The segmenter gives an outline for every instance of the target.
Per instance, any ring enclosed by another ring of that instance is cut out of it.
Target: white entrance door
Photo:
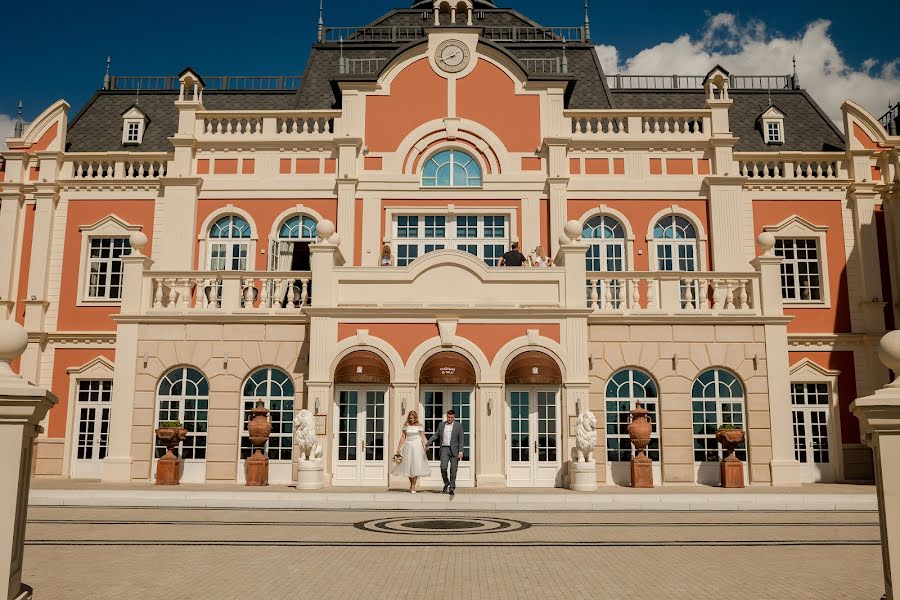
[[[792,384],[792,404],[795,457],[801,464],[804,482],[833,482],[835,478],[831,454],[829,416],[830,395],[827,383],[805,383],[801,384]]]
[[[103,461],[107,453],[110,420],[112,380],[80,380],[78,384],[76,400],[77,431],[76,446],[73,453],[72,477],[93,479],[102,477]]]
[[[561,466],[559,444],[559,390],[544,390],[531,388],[508,391],[507,414],[507,485],[511,487],[554,487],[558,482]]]
[[[386,449],[387,437],[385,422],[387,394],[383,389],[358,388],[338,390],[337,395],[336,428],[338,433],[335,451],[334,486],[386,486],[388,482],[388,465]]]
[[[471,388],[450,386],[443,388],[425,388],[422,392],[422,420],[426,430],[426,436],[430,437],[438,428],[441,422],[445,420],[447,411],[451,409],[455,412],[455,419],[461,423],[464,433],[463,459],[458,463],[457,480],[457,487],[473,487],[475,482],[474,451],[474,417],[472,407],[473,390]],[[443,482],[440,470],[440,445],[439,441],[428,448],[428,456],[432,474],[423,482],[427,485],[443,486]]]

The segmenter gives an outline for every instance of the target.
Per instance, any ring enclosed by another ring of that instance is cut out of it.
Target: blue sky
[[[98,0],[83,4],[48,0],[8,4],[3,34],[6,49],[4,84],[0,89],[0,115],[14,115],[19,98],[25,102],[25,119],[31,119],[56,99],[65,98],[76,112],[101,84],[107,54],[113,57],[113,74],[176,74],[189,63],[204,75],[299,74],[303,69],[317,21],[317,0],[278,0],[254,5],[230,0],[144,3],[135,4]],[[801,76],[809,72],[808,85],[866,87],[866,80],[817,80],[816,70],[829,69],[838,55],[844,75],[863,74],[882,86],[871,92],[872,111],[900,98],[900,85],[896,65],[886,74],[880,70],[900,55],[898,46],[883,41],[897,38],[897,11],[880,19],[872,19],[873,4],[855,13],[846,12],[847,3],[829,2],[806,3],[781,1],[678,3],[644,0],[636,13],[634,3],[591,0],[592,40],[606,48],[604,63],[628,72],[643,64],[687,74],[696,70],[715,53],[738,54],[734,62],[740,65],[756,64],[759,72],[789,73],[789,60],[783,51],[770,61],[760,43],[776,49],[801,41],[819,19],[831,22],[807,41],[806,56],[801,56]],[[583,0],[498,0],[498,5],[512,7],[547,25],[579,25],[583,17]],[[366,23],[394,7],[408,7],[410,0],[326,0],[326,23],[330,25],[356,25]],[[663,45],[681,37],[690,47],[695,59],[674,65],[659,60],[660,55],[678,58]],[[643,50],[657,48],[654,60],[630,64],[626,61]],[[732,26],[711,26],[711,20],[722,14],[730,15]],[[814,49],[830,42],[836,52],[820,56]],[[820,100],[831,115],[834,108]],[[731,72],[748,72],[746,67]]]

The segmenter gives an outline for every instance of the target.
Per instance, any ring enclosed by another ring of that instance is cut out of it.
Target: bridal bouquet
[[[392,458],[392,462],[398,465],[402,463],[403,459],[403,457],[401,453],[395,453]]]

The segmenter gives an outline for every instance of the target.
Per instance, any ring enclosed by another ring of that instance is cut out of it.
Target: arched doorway
[[[464,431],[463,459],[459,462],[457,476],[457,485],[461,487],[473,486],[475,481],[474,435],[475,430],[474,413],[474,389],[477,378],[475,370],[470,361],[459,353],[447,351],[437,353],[426,360],[421,369],[419,378],[422,410],[421,415],[428,436],[432,435],[443,420],[448,410],[453,410]],[[428,447],[428,456],[432,469],[432,475],[424,483],[438,485],[442,484],[439,466],[439,442]]]
[[[507,402],[506,407],[506,437],[507,485],[511,487],[554,487],[562,483],[562,449],[560,411],[560,393],[562,382],[562,375],[557,362],[543,352],[529,351],[516,356],[508,365],[505,376]]]
[[[386,420],[388,412],[388,388],[391,378],[389,369],[382,357],[372,351],[360,350],[346,355],[336,367],[334,376],[335,392],[334,429],[337,433],[333,443],[334,463],[333,484],[337,486],[383,486],[388,484],[388,432]]]

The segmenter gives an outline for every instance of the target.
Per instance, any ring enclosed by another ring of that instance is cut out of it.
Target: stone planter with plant
[[[155,430],[156,438],[167,448],[166,453],[157,462],[156,485],[179,485],[181,475],[181,458],[175,455],[174,451],[185,438],[187,433],[181,422],[177,421],[161,421],[159,427]]]
[[[735,455],[735,451],[745,440],[746,434],[742,428],[733,424],[723,424],[716,430],[716,439],[722,446],[726,453],[720,464],[721,472],[721,487],[726,488],[741,488],[745,487],[742,461]]]

